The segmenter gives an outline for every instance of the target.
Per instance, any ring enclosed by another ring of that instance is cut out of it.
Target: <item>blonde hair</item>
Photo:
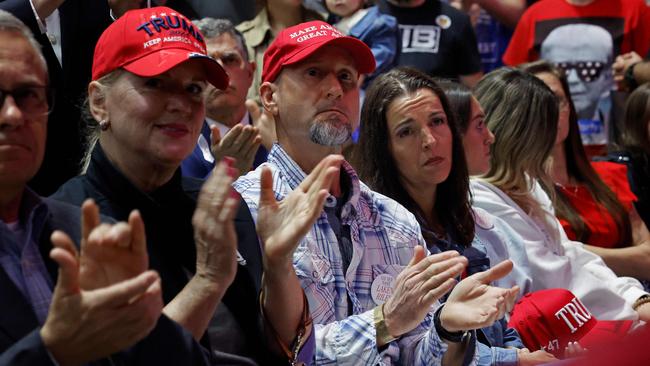
[[[545,165],[552,150],[557,130],[558,110],[557,99],[553,93],[541,80],[526,72],[512,68],[500,68],[486,75],[477,85],[475,95],[485,112],[487,125],[496,137],[491,150],[491,168],[483,178],[501,189],[530,215],[544,218],[540,205],[530,194],[535,180],[550,181]]]

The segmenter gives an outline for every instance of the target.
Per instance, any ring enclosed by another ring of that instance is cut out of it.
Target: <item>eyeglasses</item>
[[[11,95],[18,108],[24,113],[32,115],[46,115],[51,112],[54,104],[53,101],[53,90],[47,86],[35,85],[24,86],[11,90],[6,90],[0,89],[0,109],[4,104],[5,100],[8,95]]]
[[[567,76],[571,70],[575,70],[577,75],[582,81],[587,82],[592,82],[598,79],[605,67],[605,63],[598,61],[579,61],[575,62],[562,62],[556,63],[556,66],[564,70]]]

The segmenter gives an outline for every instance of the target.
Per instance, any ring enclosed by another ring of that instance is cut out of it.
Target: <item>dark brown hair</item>
[[[626,102],[623,122],[621,128],[620,147],[625,150],[635,153],[642,153],[650,155],[650,138],[648,135],[648,125],[650,122],[650,83],[645,83],[638,87],[628,98]]]
[[[429,89],[438,97],[447,117],[452,137],[452,165],[448,178],[437,186],[434,211],[442,226],[447,230],[452,230],[448,234],[461,245],[470,246],[474,236],[474,222],[470,204],[468,172],[460,133],[456,126],[445,94],[432,78],[414,69],[403,67],[399,67],[379,76],[367,90],[361,114],[360,139],[353,152],[352,161],[361,179],[373,189],[396,200],[412,212],[421,214],[421,209],[404,188],[398,178],[401,174],[387,144],[390,140],[386,114],[391,102],[399,97],[413,93],[421,89]]]
[[[455,120],[461,134],[466,134],[469,125],[472,109],[472,101],[473,93],[467,86],[451,80],[446,79],[436,80],[436,81],[443,90],[448,100],[450,107],[454,114]]]
[[[626,246],[631,243],[632,237],[629,216],[625,209],[616,196],[601,179],[590,163],[583,146],[580,135],[575,108],[572,102],[566,74],[560,69],[547,61],[541,60],[519,66],[524,70],[533,74],[548,73],[556,77],[560,82],[570,107],[569,118],[569,132],[564,144],[567,170],[570,177],[580,184],[586,187],[594,200],[605,208],[612,216],[620,233],[618,246]],[[582,218],[560,187],[540,182],[545,191],[552,197],[556,216],[567,221],[576,235],[577,240],[588,243],[591,232]]]

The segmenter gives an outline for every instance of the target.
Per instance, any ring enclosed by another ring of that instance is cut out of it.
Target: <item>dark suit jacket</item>
[[[52,364],[38,332],[40,328],[36,317],[29,302],[15,285],[4,269],[0,267],[0,365],[45,365]],[[73,206],[50,200],[45,200],[49,213],[39,241],[39,248],[47,268],[52,278],[56,278],[56,265],[49,257],[49,251],[52,247],[49,238],[54,229],[60,229],[74,237],[75,242],[79,243],[79,209]],[[0,246],[3,241],[0,237]]]
[[[40,33],[37,21],[28,0],[0,0],[0,8],[13,14],[25,23],[32,31],[40,44],[49,69],[50,83],[55,90],[55,105],[48,122],[47,144],[44,161],[38,173],[28,185],[41,195],[49,195],[70,178],[78,174],[80,161],[84,150],[82,138],[85,125],[80,118],[80,105],[86,94],[87,87],[91,77],[91,71],[95,44],[104,30],[112,21],[110,17],[107,0],[67,0],[59,7],[61,31],[62,65],[58,62],[52,47],[46,35]]]
[[[197,144],[191,154],[182,162],[181,167],[183,176],[188,177],[192,177],[202,179],[206,179],[210,174],[215,166],[215,162],[210,162],[204,159],[203,152],[197,142]],[[260,145],[255,155],[252,168],[255,169],[263,163],[267,161],[268,152],[263,145]],[[211,145],[211,132],[208,124],[205,120],[202,125],[201,134],[209,146]]]
[[[0,267],[0,366],[41,365],[54,365],[44,346],[39,333],[40,326],[29,302],[15,285],[4,269]],[[208,365],[213,361],[208,351],[195,342],[190,334],[164,315],[158,321],[157,325],[147,337],[129,349],[113,355],[109,358],[96,361],[91,365],[143,365],[147,364]],[[80,208],[50,199],[42,198],[48,209],[44,226],[38,241],[40,252],[51,278],[57,279],[57,264],[49,258],[49,252],[52,247],[49,239],[53,230],[62,230],[70,235],[75,243],[80,243]]]

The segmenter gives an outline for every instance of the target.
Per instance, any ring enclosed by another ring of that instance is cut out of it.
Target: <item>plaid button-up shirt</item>
[[[347,273],[343,273],[342,261],[336,237],[328,222],[326,212],[322,212],[311,230],[300,243],[294,254],[294,267],[308,298],[316,334],[316,364],[321,365],[335,364],[350,365],[402,364],[407,365],[440,365],[446,346],[438,336],[433,325],[433,314],[438,305],[433,307],[419,326],[390,344],[380,353],[377,348],[373,314],[373,309],[382,302],[373,300],[371,288],[374,280],[380,275],[385,274],[394,278],[409,263],[416,245],[425,245],[416,219],[410,212],[393,200],[372,191],[360,181],[350,165],[344,161],[342,168],[350,179],[351,185],[348,201],[342,207],[340,220],[342,225],[349,225],[353,248],[353,254]],[[247,203],[253,217],[257,221],[261,169],[264,165],[270,167],[273,173],[273,189],[278,200],[284,199],[307,176],[277,143],[269,154],[267,162],[234,183],[235,188]],[[471,343],[467,355],[476,362],[475,343]],[[348,301],[352,302],[352,314],[348,315]]]

